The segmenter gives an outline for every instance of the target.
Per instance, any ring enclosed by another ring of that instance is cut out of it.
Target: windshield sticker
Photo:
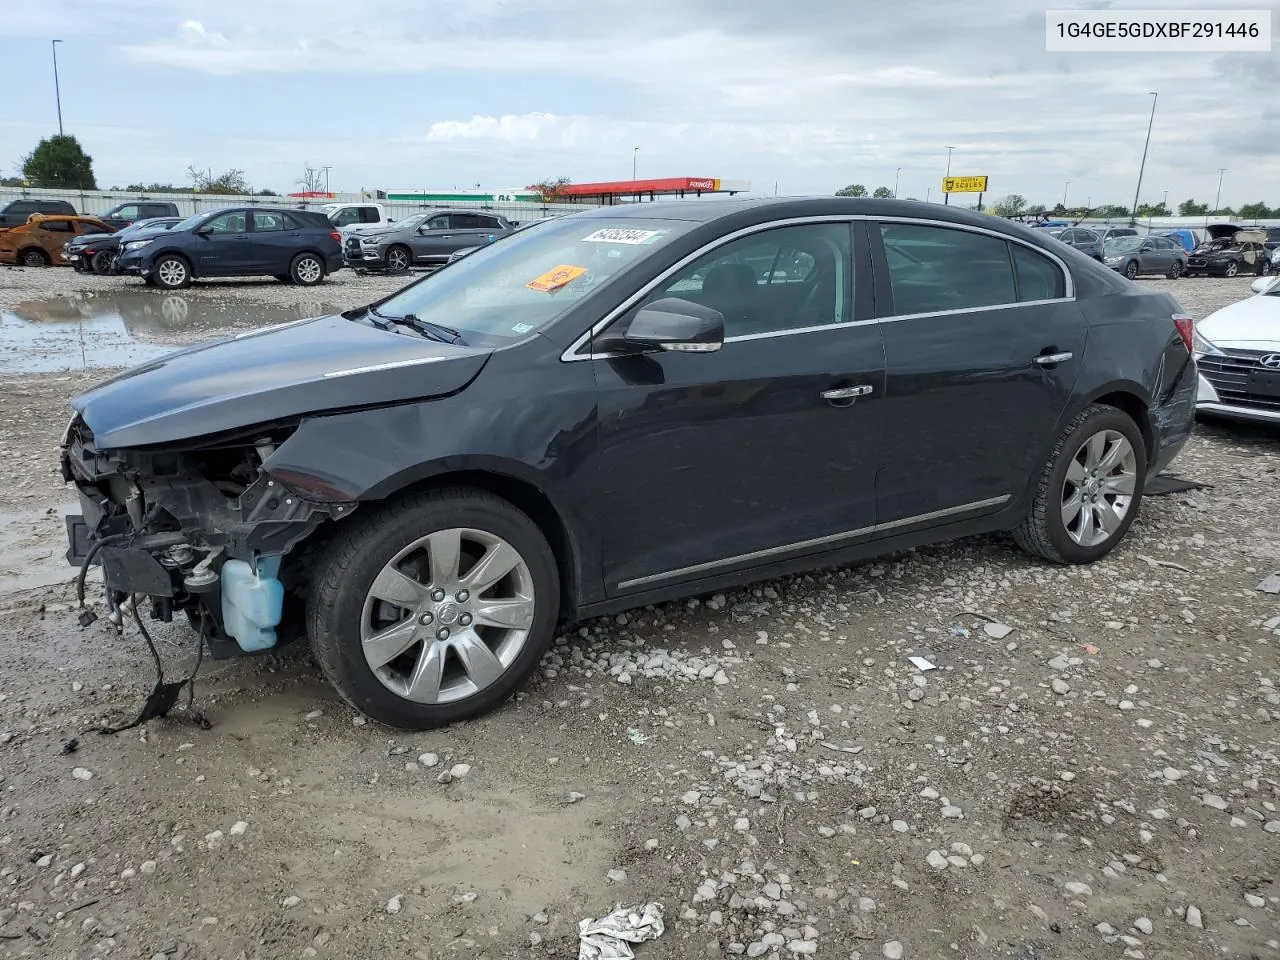
[[[546,292],[553,292],[567,285],[588,272],[586,267],[562,264],[528,282],[525,286],[531,289]]]
[[[515,324],[511,327],[511,331],[518,334],[522,334],[530,331],[534,329],[533,325],[521,322]]]
[[[618,243],[619,244],[638,245],[650,242],[660,235],[661,231],[619,228],[606,228],[598,230],[583,238],[584,242]]]

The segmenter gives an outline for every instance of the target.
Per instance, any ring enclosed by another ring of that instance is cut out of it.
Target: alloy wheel
[[[408,256],[406,252],[401,249],[397,248],[389,252],[387,258],[388,267],[393,271],[397,272],[408,269]]]
[[[296,274],[299,281],[305,284],[312,284],[317,282],[321,277],[323,269],[319,261],[313,257],[304,257],[297,262],[296,269]]]
[[[423,704],[445,704],[473,696],[496,682],[515,661],[528,640],[537,602],[529,564],[511,544],[497,535],[470,527],[438,530],[409,544],[381,569],[368,590],[361,614],[360,632],[361,650],[370,669],[383,686],[404,699]]]
[[[1138,277],[1139,271],[1137,263],[1132,261],[1125,267],[1125,275],[1129,280],[1134,280]]]
[[[1229,277],[1234,277],[1238,275],[1239,269],[1238,263],[1235,260],[1228,263],[1225,272],[1225,276]]]
[[[1097,546],[1107,541],[1120,527],[1132,504],[1136,487],[1137,465],[1135,452],[1128,439],[1119,431],[1109,429],[1096,432],[1084,442],[1073,457],[1067,470],[1061,497],[1061,516],[1068,535],[1076,544],[1086,547]]]
[[[162,284],[168,287],[176,287],[181,285],[185,282],[187,275],[187,270],[182,261],[175,259],[170,259],[162,262],[157,269],[157,275]]]

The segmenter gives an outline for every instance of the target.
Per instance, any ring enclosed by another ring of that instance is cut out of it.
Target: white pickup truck
[[[382,228],[393,222],[380,204],[368,202],[353,202],[349,203],[331,203],[320,206],[318,211],[324,214],[340,233],[359,233],[371,228]]]

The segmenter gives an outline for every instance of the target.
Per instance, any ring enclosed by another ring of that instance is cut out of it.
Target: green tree
[[[872,194],[873,198],[885,199],[893,197],[893,192],[890,188],[883,186],[875,188]]]
[[[1137,210],[1137,216],[1142,217],[1166,217],[1171,215],[1170,211],[1163,202],[1155,204],[1141,204]]]
[[[1252,219],[1264,219],[1279,215],[1263,202],[1256,202],[1243,205],[1239,211],[1239,216],[1243,218]]]
[[[867,197],[867,190],[865,186],[861,184],[850,184],[836,191],[835,195],[842,197]]]
[[[1025,212],[1034,215],[1042,215],[1048,212],[1047,208],[1042,204],[1035,204],[1028,207]]]
[[[203,171],[191,165],[187,171],[195,190],[200,192],[221,195],[249,195],[254,192],[247,180],[243,170],[233,168],[215,178],[210,171]]]
[[[571,185],[572,181],[567,176],[557,178],[548,178],[529,185],[525,188],[537,192],[539,200],[543,202],[554,202],[565,199],[565,188]]]
[[[995,202],[989,211],[998,216],[1011,217],[1025,212],[1027,205],[1025,198],[1016,194],[1010,194]]]
[[[1198,203],[1193,199],[1188,199],[1178,205],[1178,212],[1180,216],[1199,216],[1208,214],[1208,203]]]
[[[24,158],[22,166],[23,177],[34,187],[93,190],[97,188],[92,166],[92,158],[86,154],[76,138],[70,135],[56,135],[41,140],[34,150]]]
[[[1067,209],[1060,201],[1053,206],[1051,213],[1060,217],[1067,213]]]
[[[1106,218],[1114,218],[1125,217],[1129,215],[1130,211],[1128,207],[1120,204],[1106,204],[1096,209],[1096,214],[1101,217]]]
[[[1214,216],[1236,216],[1235,212],[1231,207],[1227,206],[1214,210],[1209,211],[1209,215]]]

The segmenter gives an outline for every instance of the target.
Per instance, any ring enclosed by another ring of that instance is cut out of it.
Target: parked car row
[[[1213,224],[1201,229],[1179,228],[1143,234],[1133,227],[1111,227],[1053,226],[1045,229],[1050,236],[1102,262],[1131,279],[1147,275],[1161,275],[1169,277],[1213,275],[1231,277],[1243,274],[1267,275],[1280,267],[1280,228],[1248,228],[1233,224]]]

